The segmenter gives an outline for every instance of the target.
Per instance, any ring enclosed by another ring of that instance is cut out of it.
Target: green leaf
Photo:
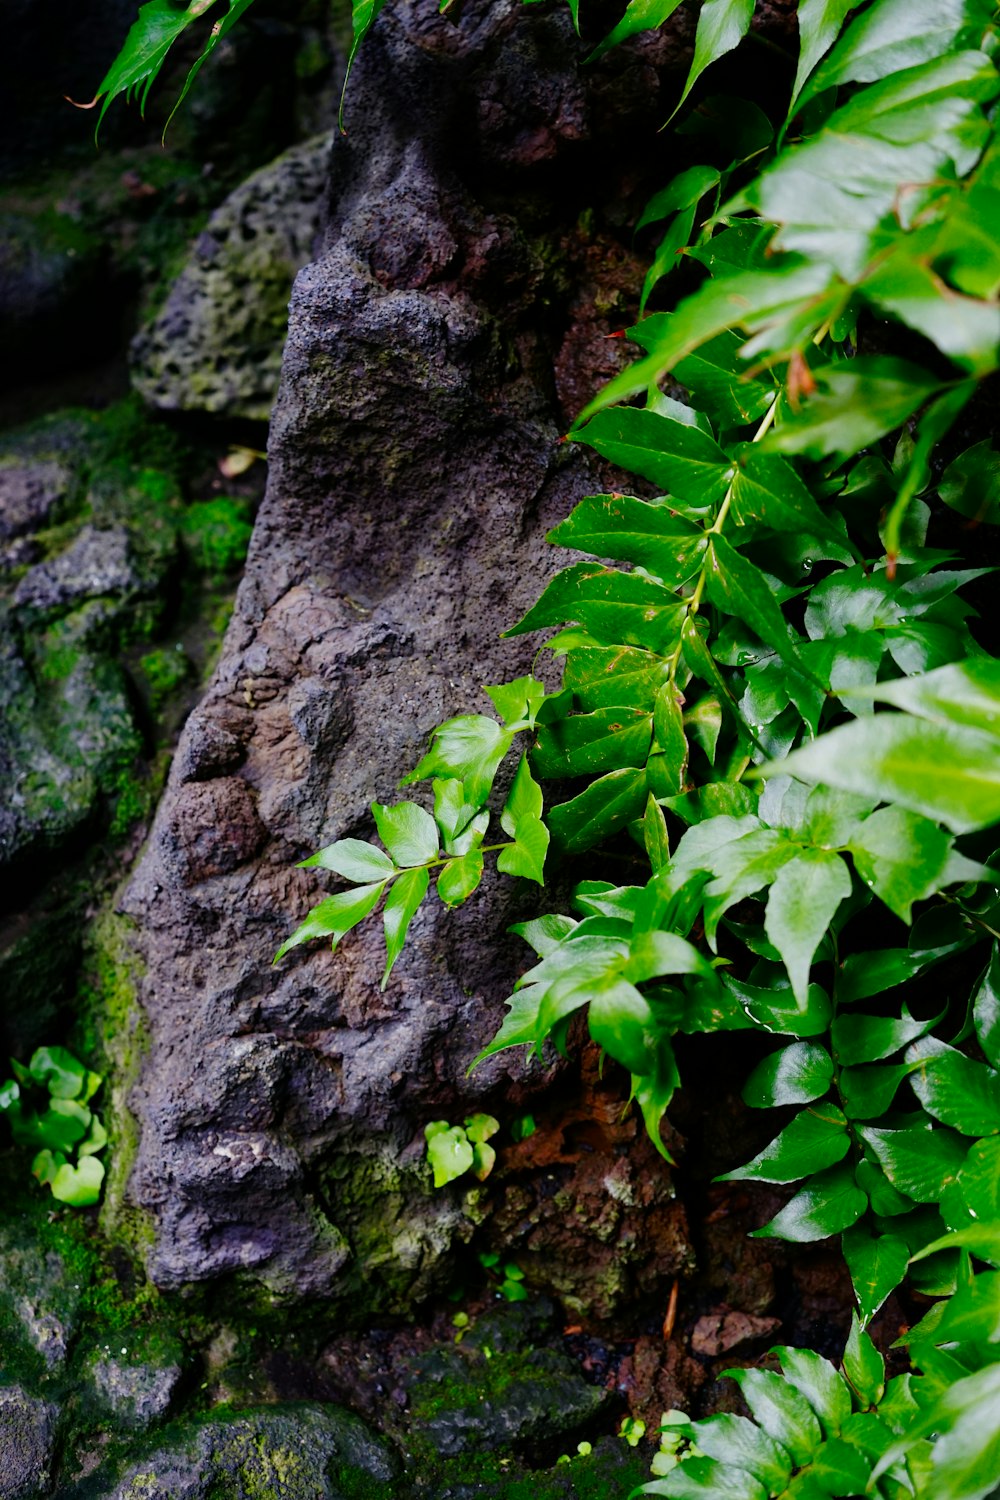
[[[86,1137],[90,1128],[92,1119],[91,1111],[74,1100],[52,1098],[47,1109],[33,1117],[26,1116],[24,1122],[24,1133],[27,1137],[26,1144],[34,1141],[53,1150],[66,1152]],[[22,1131],[15,1126],[15,1139],[22,1138]]]
[[[654,1019],[650,1003],[640,991],[622,977],[613,975],[591,982],[588,1024],[591,1037],[605,1051],[631,1073],[641,1075],[652,1073],[656,1067]]]
[[[843,1361],[844,1373],[865,1406],[876,1406],[885,1391],[885,1370],[884,1361],[854,1313]]]
[[[994,941],[989,964],[979,983],[973,1002],[973,1011],[976,1036],[987,1060],[994,1068],[1000,1068],[1000,947]]]
[[[753,1233],[756,1238],[779,1238],[794,1242],[812,1242],[839,1233],[853,1225],[867,1208],[868,1198],[857,1186],[849,1163],[842,1163],[813,1177],[767,1225]]]
[[[550,809],[548,822],[553,835],[567,852],[574,853],[587,849],[618,832],[642,813],[648,793],[645,769],[622,769],[601,777],[575,798]]]
[[[390,806],[373,803],[372,809],[379,835],[395,862],[402,867],[419,866],[436,857],[439,849],[438,829],[432,816],[416,803],[406,801]]]
[[[477,1113],[465,1119],[464,1125],[468,1139],[475,1144],[487,1141],[500,1130],[500,1123],[494,1116],[484,1113]]]
[[[369,843],[354,839],[345,839],[328,846],[301,863],[301,868],[320,867],[341,875],[345,878],[357,882],[369,883],[384,880],[395,872],[396,867],[384,851]]]
[[[789,110],[789,117],[793,115],[799,94],[814,68],[839,35],[845,18],[853,6],[853,0],[800,0],[797,17],[800,39],[800,51]]]
[[[674,1500],[767,1500],[768,1490],[748,1472],[706,1457],[687,1457],[663,1479],[653,1481],[641,1487],[646,1494],[669,1496]]]
[[[586,443],[611,462],[664,488],[679,499],[698,507],[713,507],[722,501],[732,476],[732,465],[725,452],[711,436],[697,427],[676,420],[648,408],[621,407],[599,412],[585,427],[573,430],[573,440]]]
[[[109,1135],[102,1121],[98,1115],[94,1114],[87,1135],[77,1148],[79,1157],[95,1154],[103,1149],[108,1143]]]
[[[758,568],[734,550],[721,535],[712,538],[708,556],[707,585],[708,598],[723,612],[740,620],[787,662],[795,662],[796,654],[794,638],[770,587]]]
[[[849,1014],[839,1014],[831,1025],[831,1041],[839,1063],[846,1067],[858,1064],[880,1061],[922,1036],[941,1020],[941,1015],[920,1021],[911,1016],[904,1004],[902,1017],[886,1017]]]
[[[757,445],[748,445],[738,456],[731,494],[731,515],[741,526],[764,525],[778,531],[804,531],[815,537],[832,541],[838,548],[844,546],[844,533],[822,511],[791,465],[778,455],[762,453]]]
[[[839,1087],[844,1107],[851,1120],[877,1119],[887,1112],[891,1105],[900,1084],[910,1074],[911,1068],[906,1062],[892,1066],[863,1066],[843,1068],[840,1074]]]
[[[652,715],[638,711],[617,707],[572,716],[540,727],[532,758],[536,771],[546,779],[597,774],[629,767],[644,767],[649,754],[653,730]]]
[[[794,751],[780,765],[780,771],[807,782],[820,782],[895,802],[944,824],[959,834],[1000,821],[1000,759],[995,738],[971,729],[938,726],[904,715],[882,714],[849,723]]]
[[[1000,524],[1000,455],[987,438],[965,450],[947,466],[937,486],[939,497],[952,509],[976,523]]]
[[[547,696],[545,685],[530,674],[508,683],[488,686],[484,689],[507,728],[524,722],[533,723]]]
[[[484,865],[483,854],[478,847],[445,863],[438,874],[436,887],[438,896],[447,905],[453,907],[461,904],[477,889],[482,877]]]
[[[936,1434],[928,1479],[937,1494],[950,1500],[981,1500],[992,1492],[1000,1480],[1000,1364],[994,1363],[945,1387],[908,1427],[902,1439],[885,1452],[875,1467],[873,1478],[878,1479],[915,1445],[931,1434]]]
[[[342,87],[338,118],[338,126],[342,134],[346,133],[344,123],[345,103],[348,82],[356,55],[361,44],[384,5],[385,0],[352,0],[352,21],[353,37]]]
[[[765,933],[782,956],[798,1003],[804,1006],[808,989],[810,966],[816,950],[840,905],[851,894],[851,878],[844,861],[835,852],[819,849],[804,849],[780,870],[770,890],[765,921]]]
[[[275,963],[294,947],[318,937],[330,937],[334,948],[343,936],[367,916],[376,905],[385,887],[386,882],[382,881],[332,895],[313,908],[304,921],[281,946],[275,956]]]
[[[928,966],[928,955],[907,949],[884,949],[849,955],[842,965],[838,982],[838,999],[841,1004],[850,1004],[884,992],[906,982]]]
[[[436,776],[464,781],[467,797],[478,806],[485,802],[490,792],[497,769],[513,742],[515,732],[501,727],[496,721],[481,715],[455,717],[433,730],[431,748],[419,763],[399,784],[405,785]],[[379,828],[380,835],[399,864],[414,863],[399,856]],[[400,804],[409,808],[415,804]]]
[[[168,0],[151,0],[142,6],[119,53],[97,90],[96,99],[104,99],[97,123],[98,131],[109,106],[118,95],[139,94],[140,106],[144,110],[150,87],[160,71],[172,44],[190,24],[212,7],[213,0],[198,0],[186,7],[179,7]]]
[[[932,1038],[925,1038],[914,1043],[907,1052],[907,1061],[918,1063],[910,1075],[910,1085],[928,1113],[941,1122],[967,1135],[986,1136],[1000,1132],[1000,1074]]]
[[[910,1126],[898,1129],[882,1129],[860,1125],[858,1132],[874,1154],[893,1187],[919,1203],[937,1203],[947,1184],[955,1180],[964,1159],[967,1147],[961,1136],[950,1130]]]
[[[31,1058],[29,1070],[32,1080],[47,1089],[53,1098],[64,1099],[75,1099],[84,1092],[88,1070],[67,1049],[55,1046],[38,1048]]]
[[[54,1199],[74,1207],[89,1206],[98,1203],[105,1170],[103,1163],[95,1155],[86,1155],[75,1166],[66,1162],[58,1166],[49,1183]]]
[[[889,1295],[905,1278],[910,1251],[905,1241],[891,1234],[873,1236],[858,1224],[843,1233],[842,1248],[851,1276],[861,1315],[861,1326],[866,1327]]]
[[[682,0],[629,0],[628,6],[622,18],[610,33],[593,51],[587,59],[587,63],[592,62],[609,50],[632,36],[648,30],[655,30],[665,23],[677,8]]]
[[[760,420],[770,408],[777,394],[774,379],[768,375],[751,379],[737,356],[741,341],[737,335],[727,330],[710,339],[675,365],[674,376],[690,393],[696,405],[707,412],[720,428],[747,426]],[[672,314],[656,314],[667,328]],[[644,328],[653,321],[648,318]]]
[[[670,859],[669,840],[665,817],[662,809],[651,792],[647,800],[646,808],[643,818],[643,832],[644,846],[654,875],[669,867]]]
[[[537,602],[505,636],[512,636],[571,621],[582,625],[595,642],[614,648],[624,644],[664,653],[676,642],[684,609],[672,592],[651,579],[594,563],[578,563],[560,572],[546,588]],[[603,507],[597,500],[580,504],[565,524],[569,525],[582,507],[589,504],[589,518],[578,517],[580,525],[603,524],[601,510],[610,510],[614,501]],[[620,534],[607,538],[608,556],[641,550],[642,542],[633,544]],[[623,502],[633,520],[642,501]],[[644,506],[653,513],[649,525],[658,524],[662,507]],[[654,664],[645,658],[643,668],[647,673]],[[676,523],[666,514],[666,525],[675,529]],[[602,538],[594,537],[595,546],[600,546]],[[685,535],[690,539],[690,527],[685,527]]]
[[[717,168],[706,166],[694,166],[676,176],[668,186],[656,194],[647,204],[635,227],[635,234],[648,225],[659,221],[681,209],[695,206],[706,193],[719,184],[721,177]]]
[[[474,1158],[474,1151],[464,1129],[458,1126],[449,1127],[446,1122],[433,1122],[424,1129],[427,1140],[427,1156],[433,1170],[435,1188],[441,1188],[471,1169]]]
[[[708,66],[735,48],[749,30],[754,11],[754,0],[703,0],[696,33],[694,55],[682,93],[674,112],[680,109],[697,80]]]
[[[425,867],[405,871],[390,888],[383,909],[383,921],[386,941],[387,961],[380,988],[385,989],[391,970],[403,947],[409,923],[426,894],[429,883],[429,873]]]
[[[705,1456],[729,1467],[745,1471],[766,1486],[769,1494],[783,1492],[791,1476],[792,1460],[787,1450],[745,1417],[727,1414],[720,1414],[687,1426],[682,1430]]]
[[[886,808],[872,814],[853,833],[849,845],[859,875],[900,919],[910,924],[913,902],[924,900],[949,885],[984,878],[982,867],[954,852],[952,839],[932,822],[902,808]]]
[[[467,853],[481,837],[488,825],[489,814],[485,813],[485,821],[477,820],[478,806],[467,800],[464,783],[452,778],[432,780],[434,803],[434,819],[441,833],[446,852],[454,854]]]
[[[663,769],[670,783],[670,795],[677,795],[682,790],[688,762],[688,748],[681,705],[675,685],[668,681],[657,692],[654,706],[653,723],[657,742],[663,754]]]
[[[536,881],[539,885],[544,884],[544,865],[550,841],[549,830],[540,819],[525,818],[520,822],[518,837],[514,845],[504,848],[498,855],[497,867],[500,872]]]
[[[32,1163],[32,1174],[41,1185],[50,1185],[54,1178],[58,1169],[65,1164],[66,1159],[64,1155],[58,1152],[54,1153],[48,1148],[37,1153]]]
[[[940,381],[924,369],[897,357],[880,356],[861,356],[844,363],[827,366],[813,372],[817,390],[804,401],[799,412],[789,416],[763,440],[764,449],[797,454],[810,458],[849,457],[899,426],[940,387]]]
[[[204,49],[189,70],[170,116],[171,120],[191,89],[196,76],[203,64],[214,49],[225,37],[235,23],[249,7],[253,0],[229,0],[229,8],[223,19],[213,24]],[[198,0],[190,8],[197,14],[202,9]]]
[[[844,1157],[850,1148],[846,1117],[836,1106],[828,1104],[801,1111],[762,1152],[744,1166],[721,1176],[720,1181],[754,1180],[775,1183],[792,1182],[834,1165]]]
[[[956,662],[924,674],[884,683],[863,691],[865,695],[942,726],[963,726],[1000,739],[1000,661],[985,656]]]
[[[674,589],[698,571],[707,544],[702,529],[663,503],[652,503],[626,495],[589,497],[579,503],[566,520],[546,534],[554,544],[596,554],[601,557],[636,563]],[[623,583],[618,573],[605,586],[628,602],[669,604],[661,595],[655,595],[649,585],[640,591]],[[660,629],[671,631],[669,639],[675,639],[674,616],[668,613]],[[537,627],[524,623],[533,617],[533,611],[515,627],[516,631]],[[647,635],[638,642],[644,645],[650,639]]]
[[[770,1351],[778,1356],[786,1379],[804,1396],[818,1417],[828,1438],[837,1435],[851,1415],[852,1407],[850,1393],[843,1379],[831,1363],[811,1350],[781,1346]]]
[[[808,1464],[824,1439],[819,1421],[809,1402],[794,1385],[772,1372],[753,1369],[728,1369],[722,1373],[737,1383],[755,1420],[767,1435],[790,1455],[796,1467]]]
[[[815,1043],[797,1042],[772,1054],[754,1069],[741,1092],[744,1100],[750,1107],[759,1108],[811,1102],[821,1097],[828,1091],[833,1079],[833,1063],[826,1048]]]
[[[969,43],[976,46],[990,15],[982,0],[879,0],[878,4],[865,8],[841,34],[834,49],[811,83],[810,95],[846,82],[871,82],[926,62],[935,61],[954,48],[956,36],[967,26],[970,32]],[[835,38],[848,7],[840,6],[840,17],[830,41]]]

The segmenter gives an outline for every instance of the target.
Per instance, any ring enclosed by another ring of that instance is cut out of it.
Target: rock
[[[487,1106],[506,1120],[551,1079],[553,1070],[508,1051],[467,1077],[469,1063],[495,1030],[527,950],[504,929],[536,907],[531,893],[494,876],[456,913],[427,902],[383,994],[384,941],[377,917],[347,936],[332,957],[325,943],[301,949],[276,968],[272,955],[330,882],[293,864],[335,838],[372,834],[371,799],[385,800],[423,751],[430,728],[450,715],[487,707],[480,688],[528,670],[532,646],[497,636],[529,606],[564,559],[540,546],[544,532],[601,483],[580,448],[561,444],[553,377],[556,344],[538,310],[550,288],[544,258],[516,215],[552,216],[551,173],[581,150],[590,129],[589,77],[578,68],[570,18],[474,2],[456,25],[411,2],[384,11],[359,56],[348,103],[351,132],[333,146],[332,216],[322,256],[298,275],[269,447],[269,481],[220,663],[183,735],[149,843],[119,906],[134,923],[150,1042],[133,1100],[140,1142],[128,1193],[156,1226],[146,1265],[156,1284],[171,1289],[232,1271],[259,1280],[281,1299],[321,1294],[346,1323],[401,1313],[448,1284],[453,1258],[488,1213],[494,1188],[466,1181],[432,1192],[422,1127]],[[594,1153],[591,1198],[606,1176],[636,1204],[612,1203],[600,1313],[676,1274],[689,1255],[684,1216],[657,1164],[656,1212],[643,1216],[639,1186],[618,1167],[619,1146],[605,1140]],[[518,33],[504,105],[508,183],[500,182],[492,123],[476,124],[475,100],[516,22]],[[586,1303],[599,1290],[566,1270],[569,1258],[594,1244],[594,1223],[559,1238],[548,1210],[536,1261]],[[563,70],[559,128],[533,143],[534,67]],[[522,1182],[532,1203],[551,1195],[552,1163],[525,1161]],[[616,1243],[628,1269],[612,1276]],[[577,222],[576,200],[557,209]],[[620,1077],[615,1112],[628,1092]]]
[[[35,1231],[27,1213],[11,1213],[0,1226],[0,1335],[5,1373],[16,1370],[34,1383],[61,1373],[66,1363],[70,1345],[78,1329],[84,1285],[64,1254]],[[24,1177],[28,1177],[28,1160],[23,1163]]]
[[[710,1357],[714,1357],[745,1346],[772,1336],[781,1325],[781,1318],[763,1317],[739,1311],[727,1311],[706,1315],[697,1320],[691,1335],[691,1348],[694,1353]]]
[[[319,231],[330,136],[321,136],[291,149],[249,178],[214,212],[153,326],[136,336],[132,349],[133,384],[146,401],[162,410],[196,411],[267,421],[277,388],[289,295],[294,275],[309,260]]]
[[[17,1385],[0,1386],[0,1500],[33,1500],[48,1488],[54,1444],[55,1408],[49,1403],[29,1395]]]
[[[179,1364],[131,1363],[111,1352],[99,1352],[90,1359],[87,1369],[100,1405],[106,1408],[113,1419],[115,1429],[129,1430],[144,1429],[167,1413],[182,1372]]]
[[[88,1491],[97,1500],[212,1500],[222,1494],[249,1500],[267,1496],[279,1500],[346,1500],[359,1493],[358,1484],[387,1484],[395,1478],[396,1464],[391,1452],[354,1415],[335,1407],[303,1403],[214,1415],[182,1427],[170,1442],[149,1451],[142,1459],[130,1462],[123,1476],[110,1486]]]
[[[40,612],[57,612],[73,604],[107,595],[123,595],[123,603],[140,588],[140,580],[131,561],[128,535],[123,527],[100,531],[89,525],[84,527],[70,547],[51,561],[32,568],[18,585],[14,598],[15,606],[32,608]]]
[[[0,541],[4,541],[38,529],[50,521],[73,488],[73,476],[64,465],[56,461],[26,464],[13,463],[0,466]]]
[[[413,1362],[409,1385],[411,1406],[410,1439],[417,1451],[429,1445],[441,1458],[465,1452],[494,1453],[542,1440],[547,1444],[587,1428],[606,1401],[606,1392],[586,1382],[571,1358],[554,1348],[539,1347],[539,1341],[552,1329],[554,1308],[543,1298],[512,1305],[480,1318],[460,1345],[442,1345]]]

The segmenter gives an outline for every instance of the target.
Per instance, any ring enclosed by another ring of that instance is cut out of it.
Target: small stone
[[[30,1500],[47,1490],[54,1442],[55,1408],[43,1400],[30,1396],[19,1386],[0,1387],[0,1500]]]
[[[694,1353],[709,1356],[724,1354],[748,1344],[771,1336],[782,1325],[779,1318],[759,1316],[737,1311],[728,1311],[704,1316],[698,1320],[692,1332],[691,1347]]]
[[[90,1363],[89,1372],[100,1401],[113,1415],[116,1426],[132,1429],[145,1428],[166,1414],[181,1374],[180,1365],[173,1363],[163,1366],[147,1363],[130,1364],[123,1358],[98,1354]],[[128,1351],[123,1348],[120,1355],[125,1356]]]
[[[128,533],[121,526],[102,532],[89,525],[83,528],[71,546],[56,557],[31,569],[18,586],[14,603],[20,607],[29,606],[37,610],[52,611],[92,598],[137,592],[141,587],[141,582],[132,564]]]
[[[63,465],[53,461],[28,464],[12,464],[0,467],[0,542],[38,529],[50,520],[53,513],[68,494],[72,486],[72,476]]]

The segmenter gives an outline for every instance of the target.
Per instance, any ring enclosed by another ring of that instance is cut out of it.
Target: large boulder
[[[234,1272],[261,1281],[276,1297],[329,1297],[342,1318],[405,1310],[446,1281],[451,1254],[488,1214],[490,1183],[431,1192],[422,1127],[487,1104],[508,1122],[552,1073],[509,1052],[466,1078],[468,1064],[495,1028],[526,951],[504,928],[539,898],[492,879],[455,915],[428,900],[384,994],[381,923],[371,920],[331,953],[319,944],[272,968],[272,955],[323,888],[293,863],[331,839],[371,834],[370,801],[389,798],[439,720],[482,704],[481,686],[527,670],[532,647],[498,640],[561,562],[540,545],[544,532],[599,482],[578,449],[562,445],[553,371],[569,319],[567,254],[556,255],[592,194],[584,149],[632,129],[635,116],[608,126],[606,73],[586,84],[568,15],[538,15],[504,3],[467,5],[459,22],[437,18],[422,1],[385,10],[361,53],[348,101],[350,136],[335,142],[326,250],[298,275],[270,439],[270,478],[222,657],[204,700],[186,725],[150,842],[120,905],[134,923],[150,1045],[131,1101],[141,1133],[129,1197],[153,1221],[148,1273],[166,1289]],[[673,1276],[689,1257],[684,1218],[661,1165],[641,1191],[619,1163],[626,1145],[605,1127],[624,1102],[621,1091],[613,1111],[589,1127],[588,1141],[621,1195],[658,1212],[628,1214],[620,1250],[647,1266],[643,1291]],[[598,1267],[602,1314],[636,1290],[627,1274],[616,1284],[591,1250],[610,1234],[606,1214],[573,1213],[574,1232],[552,1235],[539,1208],[537,1246]],[[522,1164],[530,1201],[573,1176],[550,1155]],[[572,1285],[577,1306],[590,1301],[584,1273]],[[582,259],[590,275],[599,250],[591,240]],[[606,239],[608,260],[621,270],[621,248]],[[637,107],[655,111],[655,87]]]

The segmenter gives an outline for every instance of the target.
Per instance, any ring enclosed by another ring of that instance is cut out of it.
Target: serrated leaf
[[[905,1279],[910,1250],[904,1240],[892,1234],[871,1235],[859,1224],[845,1231],[842,1238],[842,1248],[851,1276],[861,1315],[861,1326],[866,1327],[889,1295]]]
[[[386,941],[387,959],[381,985],[383,991],[395,962],[402,950],[409,924],[425,895],[429,885],[429,874],[426,868],[420,867],[405,871],[395,882],[390,889],[383,908],[383,921]]]
[[[797,1042],[772,1054],[754,1069],[743,1088],[742,1097],[750,1107],[761,1108],[811,1102],[822,1097],[828,1091],[833,1079],[833,1063],[826,1048],[815,1043]]]
[[[439,847],[438,830],[433,817],[416,803],[405,801],[391,806],[372,803],[372,809],[379,835],[397,865],[406,868],[423,864],[437,856]]]
[[[381,881],[331,895],[313,908],[304,921],[281,946],[275,956],[274,962],[278,962],[287,952],[305,942],[320,937],[330,937],[334,948],[343,936],[367,916],[376,905],[385,887],[385,882]]]
[[[853,791],[872,794],[944,823],[958,834],[1000,821],[1000,759],[995,738],[971,729],[938,726],[901,714],[885,714],[854,721],[835,729],[790,754],[780,765],[781,772],[807,782],[821,782]]]
[[[604,40],[595,48],[587,59],[587,63],[592,62],[609,50],[632,36],[648,30],[656,29],[665,23],[677,8],[682,0],[630,0],[622,18]]]
[[[765,920],[766,934],[780,954],[788,972],[797,1001],[804,1006],[808,989],[810,966],[816,950],[842,902],[851,892],[851,878],[844,861],[834,852],[818,849],[804,849],[782,867],[770,889]]]
[[[850,1393],[842,1377],[830,1362],[811,1350],[781,1346],[770,1351],[778,1356],[786,1379],[804,1396],[818,1417],[828,1438],[837,1435],[851,1415],[852,1407]]]
[[[198,0],[190,6],[179,8],[168,0],[151,0],[142,5],[121,49],[97,90],[96,99],[104,99],[97,123],[98,131],[109,106],[117,96],[138,93],[140,106],[144,109],[149,90],[159,73],[172,44],[190,24],[211,8],[213,0]]]
[[[367,842],[355,839],[344,839],[322,849],[300,864],[302,868],[317,867],[329,870],[355,882],[366,883],[383,880],[394,873],[397,867],[384,851]]]
[[[794,1242],[812,1242],[841,1232],[855,1223],[869,1205],[865,1193],[857,1187],[849,1163],[842,1163],[813,1177],[767,1225],[753,1233],[755,1238],[779,1238]]]
[[[457,716],[433,730],[431,748],[418,764],[399,784],[407,785],[433,776],[464,781],[467,797],[478,806],[485,802],[490,792],[497,769],[513,743],[515,732],[501,727],[496,721],[481,715]],[[405,860],[395,852],[379,827],[380,836],[400,864],[418,862]],[[415,804],[401,804],[408,807]]]
[[[681,108],[692,88],[706,68],[736,47],[749,30],[754,11],[754,0],[703,0],[696,33],[694,55],[682,93],[674,112]]]
[[[835,1105],[818,1105],[800,1112],[769,1145],[747,1164],[720,1177],[720,1181],[754,1180],[775,1183],[792,1182],[834,1165],[847,1154],[851,1144],[845,1115]]]
[[[618,832],[642,813],[648,793],[645,769],[622,769],[601,777],[575,798],[550,809],[548,821],[553,835],[567,852],[574,853],[586,849]]]
[[[789,1453],[797,1468],[807,1464],[821,1445],[823,1436],[819,1421],[809,1402],[791,1383],[771,1372],[753,1369],[729,1369],[722,1373],[736,1381],[755,1420],[767,1435]]]
[[[712,437],[695,426],[675,420],[649,408],[620,407],[599,412],[585,427],[574,429],[573,440],[586,443],[611,462],[651,481],[679,499],[699,507],[712,507],[722,501],[732,476],[731,460]]]
[[[816,390],[800,408],[767,436],[762,446],[771,451],[798,454],[808,458],[849,457],[902,424],[925,401],[940,388],[940,381],[926,370],[908,361],[888,356],[860,356],[846,363],[823,367],[814,372]]]

